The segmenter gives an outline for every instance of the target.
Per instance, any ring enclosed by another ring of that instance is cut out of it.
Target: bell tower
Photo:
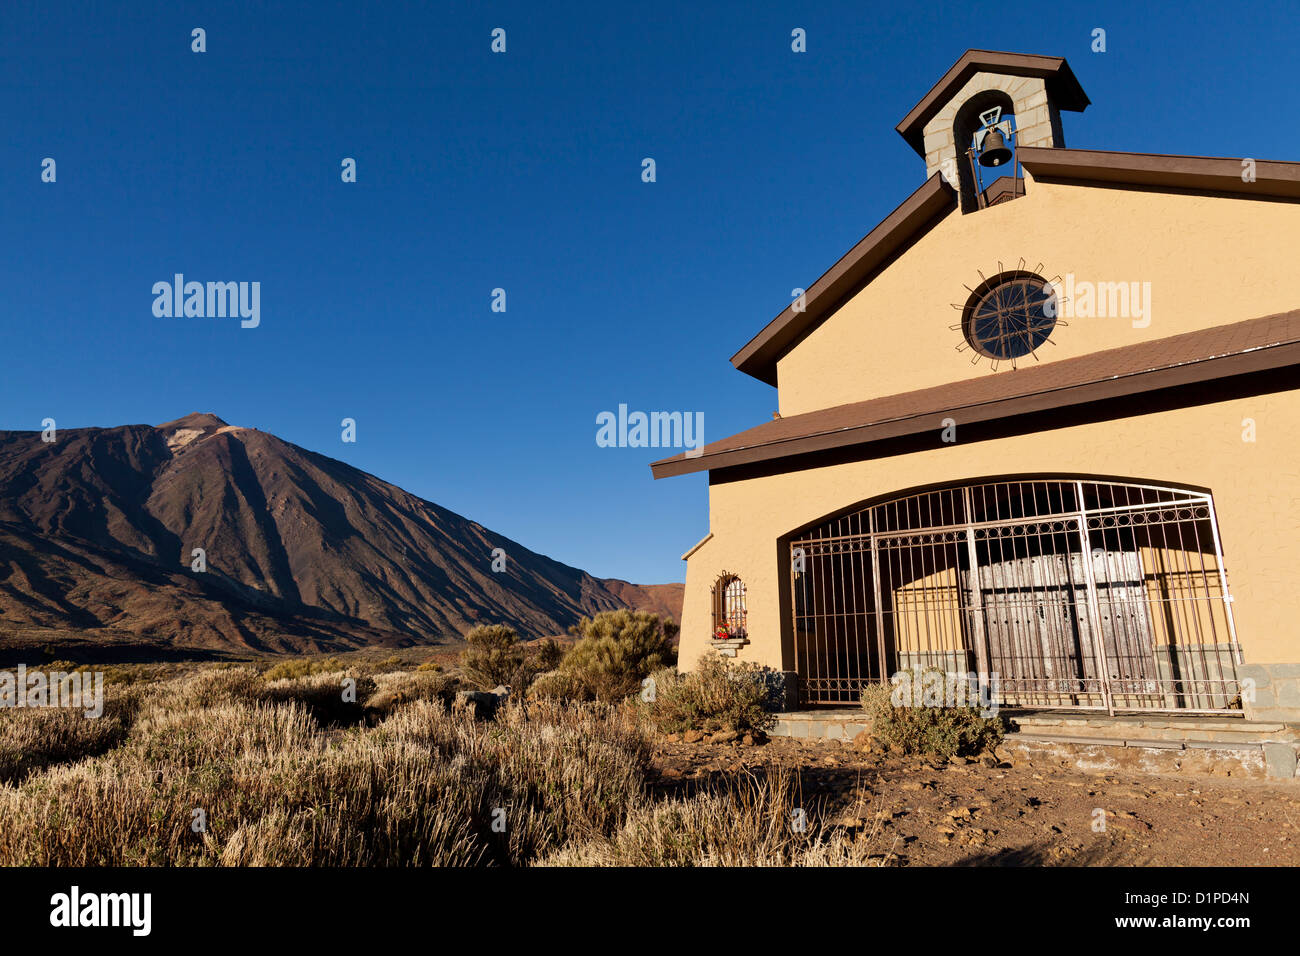
[[[988,200],[979,187],[982,168],[1006,169],[1014,184],[1018,175],[1013,149],[1018,146],[1064,148],[1060,111],[1083,111],[1090,102],[1064,58],[969,49],[895,128],[925,161],[927,178],[941,172],[960,193],[963,213],[984,207]]]

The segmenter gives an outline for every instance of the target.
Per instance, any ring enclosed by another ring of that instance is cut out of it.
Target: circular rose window
[[[996,360],[1010,360],[1030,354],[1047,341],[1056,325],[1056,302],[1052,287],[1045,279],[1033,273],[1018,271],[993,277],[976,289],[964,311],[963,331],[967,340],[977,353]]]

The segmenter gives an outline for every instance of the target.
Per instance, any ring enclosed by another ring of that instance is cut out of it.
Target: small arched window
[[[745,585],[737,575],[724,572],[715,583],[713,590],[713,640],[724,640],[742,638],[746,637],[747,615]]]

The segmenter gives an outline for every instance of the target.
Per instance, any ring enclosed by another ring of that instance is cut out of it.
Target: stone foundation
[[[1246,664],[1238,667],[1238,676],[1243,686],[1243,699],[1246,715],[1250,720],[1271,721],[1300,724],[1300,663],[1271,663],[1267,664]],[[1254,681],[1254,689],[1252,694],[1247,681]]]

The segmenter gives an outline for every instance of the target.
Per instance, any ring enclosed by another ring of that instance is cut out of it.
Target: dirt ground
[[[664,738],[655,759],[654,786],[666,794],[690,792],[703,782],[777,764],[798,770],[803,802],[809,817],[828,819],[874,841],[886,865],[927,866],[1018,865],[1214,865],[1219,866],[1300,865],[1300,784],[1199,776],[1083,772],[1058,759],[1016,756],[999,760],[947,762],[933,758],[863,752],[847,742],[776,737],[759,744],[694,742]]]

